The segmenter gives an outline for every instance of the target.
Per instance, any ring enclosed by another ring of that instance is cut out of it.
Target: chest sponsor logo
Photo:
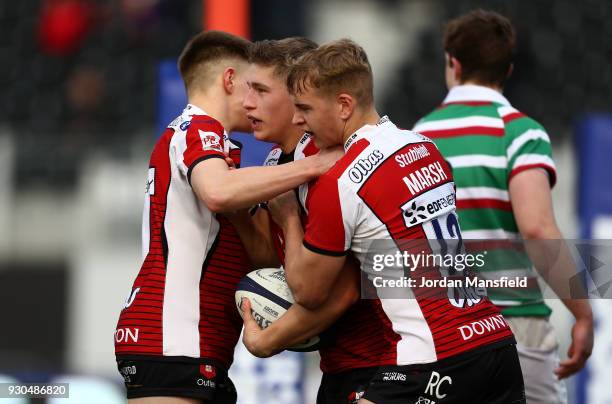
[[[416,170],[408,175],[403,177],[403,181],[413,196],[436,185],[448,179],[448,177],[439,161],[427,165]]]
[[[376,149],[370,153],[367,157],[360,159],[349,169],[348,174],[351,181],[355,183],[361,183],[368,174],[384,159],[384,155],[380,150]]]
[[[208,150],[221,151],[222,153],[223,149],[221,143],[221,137],[217,134],[213,132],[207,132],[200,130],[198,130],[203,146],[203,150]]]

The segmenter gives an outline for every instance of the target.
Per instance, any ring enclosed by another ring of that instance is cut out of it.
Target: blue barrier
[[[612,152],[612,115],[602,114],[591,114],[582,118],[576,125],[574,140],[579,163],[577,192],[578,212],[580,223],[580,237],[584,239],[611,237],[612,229],[602,231],[601,220],[610,220],[612,216],[612,179],[610,175],[610,168]],[[577,404],[599,403],[607,399],[612,400],[612,396],[609,392],[609,385],[603,380],[609,378],[611,358],[603,359],[600,355],[611,355],[612,335],[609,327],[603,324],[611,321],[609,317],[609,302],[604,299],[599,299],[593,302],[595,321],[596,344],[594,354],[583,371],[577,376]]]

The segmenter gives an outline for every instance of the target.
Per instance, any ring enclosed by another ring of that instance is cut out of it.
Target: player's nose
[[[303,116],[300,112],[296,111],[295,110],[292,120],[292,124],[298,126],[305,126],[306,122]]]
[[[251,110],[255,108],[256,107],[255,102],[252,91],[253,90],[249,89],[246,94],[242,104],[243,108],[247,110]]]

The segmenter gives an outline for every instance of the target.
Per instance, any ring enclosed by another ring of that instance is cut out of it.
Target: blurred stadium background
[[[211,0],[0,0],[0,85],[0,375],[0,379],[30,381],[71,380],[71,403],[122,403],[122,385],[114,363],[113,332],[119,311],[140,265],[140,229],[142,194],[149,153],[165,117],[181,108],[159,102],[164,88],[162,61],[173,63],[188,38],[211,22]],[[510,1],[438,0],[225,0],[231,26],[256,40],[302,35],[321,42],[347,36],[364,45],[373,64],[378,109],[404,127],[411,128],[417,119],[438,105],[445,94],[440,30],[445,20],[478,6],[499,11],[515,22],[519,40],[514,73],[505,94],[516,107],[543,123],[551,137],[560,179],[554,191],[555,208],[561,229],[568,238],[589,237],[612,238],[612,221],[601,214],[612,214],[611,182],[606,175],[607,156],[612,152],[612,125],[606,115],[612,112],[612,4],[607,0],[516,0]],[[311,403],[319,381],[317,354],[285,358],[266,368],[239,351],[236,372],[243,372],[238,385],[242,403]],[[611,320],[600,319],[595,351],[590,371],[570,380],[570,403],[612,403],[612,394],[606,382],[612,368]],[[565,309],[552,300],[563,356],[567,348],[571,320]],[[249,162],[260,161],[267,146],[254,146]],[[601,136],[591,149],[582,146],[592,137]],[[596,154],[604,161],[593,169]],[[609,311],[609,301],[595,303]]]

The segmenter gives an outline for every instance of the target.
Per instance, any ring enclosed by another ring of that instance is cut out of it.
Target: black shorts
[[[366,389],[365,398],[377,404],[411,403],[426,404],[515,404],[525,404],[524,384],[516,347],[512,344],[484,351],[462,355],[426,365],[395,366],[381,367]]]
[[[236,404],[237,396],[235,388],[228,376],[226,368],[214,361],[204,359],[200,360],[180,357],[166,357],[158,359],[154,357],[122,357],[117,359],[117,365],[126,385],[128,399],[144,397],[165,396],[193,398],[202,399],[204,403],[225,404]]]
[[[323,374],[317,396],[316,404],[356,404],[363,395],[366,388],[379,369],[378,367],[369,367],[349,370],[337,373],[325,373]]]

